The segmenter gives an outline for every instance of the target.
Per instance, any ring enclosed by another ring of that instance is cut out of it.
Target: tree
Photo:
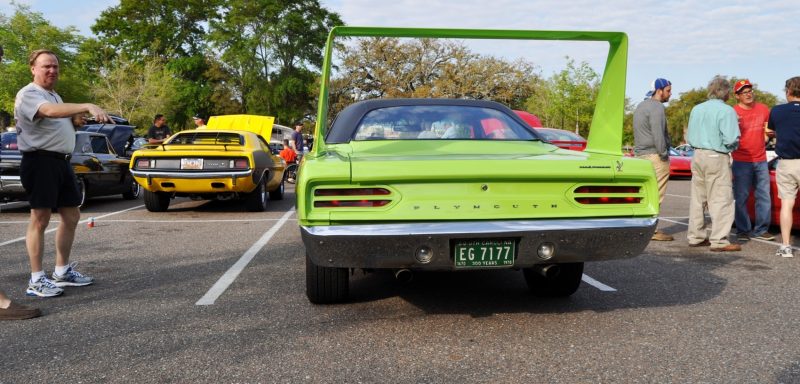
[[[28,59],[29,53],[37,49],[48,49],[56,53],[59,58],[61,76],[56,90],[67,102],[88,102],[88,97],[83,90],[87,87],[87,74],[80,66],[76,65],[75,51],[83,39],[74,27],[60,28],[54,26],[44,19],[41,13],[32,12],[28,6],[17,4],[15,12],[10,18],[0,13],[0,45],[4,50],[3,62],[0,66],[0,98],[0,126],[4,127],[10,124],[14,108],[14,101],[17,91],[32,80]]]
[[[144,134],[152,121],[155,111],[170,110],[176,102],[175,89],[178,83],[158,58],[146,58],[141,62],[136,62],[124,55],[120,55],[115,66],[102,76],[93,89],[93,93],[100,104],[104,106],[107,111],[123,116],[139,127],[138,134]]]
[[[566,57],[567,63],[566,68],[550,77],[547,81],[540,83],[538,88],[528,100],[527,105],[528,110],[537,113],[545,126],[570,130],[574,130],[586,138],[591,123],[599,87],[600,76],[585,62],[576,65],[573,59]]]
[[[204,53],[207,49],[205,24],[217,8],[217,0],[121,0],[120,4],[104,10],[91,29],[98,37],[98,44],[103,55],[89,56],[101,74],[110,73],[119,64],[130,70],[135,69],[129,65],[135,63],[146,69],[148,63],[157,62],[166,67],[176,81],[168,87],[174,92],[175,102],[146,112],[150,115],[159,112],[165,114],[176,128],[186,127],[193,113],[209,113],[213,109],[209,102],[211,89],[206,86],[204,75],[209,68]],[[120,55],[125,55],[125,59],[120,59]]]
[[[538,78],[532,64],[522,61],[509,62],[495,57],[471,53],[466,46],[458,42],[436,39],[414,39],[404,40],[393,38],[373,37],[359,40],[343,48],[338,72],[332,80],[331,111],[332,115],[354,101],[383,97],[427,97],[481,99],[492,100],[507,104],[513,108],[520,108],[531,93],[533,85]]]
[[[328,31],[335,26],[343,24],[338,14],[328,11],[316,0],[231,0],[221,6],[217,16],[210,21],[210,42],[220,53],[225,72],[231,74],[244,110],[249,113],[271,114],[277,116],[280,122],[294,120],[310,114],[314,109],[314,97],[313,92],[316,74],[322,63],[322,50],[326,42]]]

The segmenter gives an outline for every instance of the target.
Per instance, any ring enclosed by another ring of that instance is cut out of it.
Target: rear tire
[[[276,190],[272,191],[269,192],[269,199],[272,200],[282,200],[284,196],[285,184],[283,179],[282,179],[279,186]]]
[[[535,268],[526,268],[522,270],[527,284],[531,292],[535,295],[541,297],[567,297],[576,292],[581,282],[584,266],[584,262],[578,263],[561,263],[556,265],[559,267],[558,273],[551,277],[542,276]]]
[[[267,181],[266,175],[264,176],[259,184],[254,191],[245,196],[245,206],[248,211],[253,212],[264,212],[267,208],[269,196],[266,185]]]
[[[131,184],[127,191],[122,194],[123,198],[127,200],[133,200],[138,198],[140,194],[141,190],[141,187],[136,181],[132,179]]]
[[[315,304],[328,304],[344,302],[349,297],[349,270],[345,268],[324,267],[314,264],[310,257],[306,254],[306,294],[309,301]]]
[[[167,211],[170,203],[171,198],[169,193],[163,192],[152,192],[144,189],[144,199],[145,205],[148,211],[153,212],[163,212]]]

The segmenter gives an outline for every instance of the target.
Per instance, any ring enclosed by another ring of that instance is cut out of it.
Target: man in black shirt
[[[149,144],[160,144],[168,138],[172,134],[169,128],[166,124],[166,118],[161,114],[157,114],[154,118],[153,126],[149,128],[147,136]]]
[[[790,242],[790,238],[793,221],[793,209],[798,189],[800,185],[800,76],[788,79],[785,84],[785,88],[787,103],[773,107],[770,113],[768,124],[768,128],[774,130],[777,140],[776,153],[780,158],[776,172],[776,182],[781,203],[780,222],[782,244],[775,256],[788,257],[793,257],[793,252]]]

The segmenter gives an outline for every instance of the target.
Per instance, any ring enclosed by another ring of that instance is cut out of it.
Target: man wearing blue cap
[[[645,100],[638,104],[633,116],[634,152],[636,157],[648,160],[653,164],[658,184],[660,200],[660,205],[663,201],[666,191],[666,187],[669,176],[669,149],[671,142],[667,128],[665,110],[663,103],[667,102],[671,96],[671,82],[662,78],[658,78],[651,84],[651,90],[647,92]],[[673,236],[657,230],[650,239],[658,241],[673,241]]]

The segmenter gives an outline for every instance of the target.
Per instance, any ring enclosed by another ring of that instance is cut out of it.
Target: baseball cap
[[[751,87],[752,89],[752,85],[748,79],[744,79],[736,82],[734,86],[734,93],[738,93],[745,87]]]
[[[665,88],[671,85],[671,82],[666,79],[662,78],[657,78],[652,82],[651,87],[651,88],[646,94],[647,97],[654,95],[657,90]]]
[[[192,118],[195,120],[201,120],[204,118],[199,115],[194,115]]]

